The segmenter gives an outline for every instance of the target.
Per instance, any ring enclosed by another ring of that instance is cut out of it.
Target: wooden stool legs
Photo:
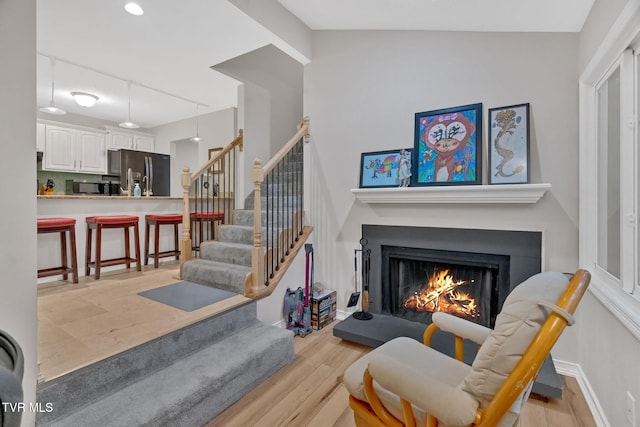
[[[139,231],[137,216],[102,216],[100,217],[89,217],[86,219],[87,223],[86,252],[86,262],[85,273],[89,277],[91,267],[95,267],[95,278],[97,281],[100,277],[100,272],[102,267],[125,264],[128,270],[133,262],[137,262],[137,271],[141,271]],[[102,230],[111,228],[123,228],[124,232],[124,244],[125,256],[122,257],[103,260],[101,252],[102,240]],[[134,241],[135,257],[131,257],[129,227],[133,227],[134,231]],[[96,229],[95,258],[95,262],[91,262],[92,236],[92,231]]]

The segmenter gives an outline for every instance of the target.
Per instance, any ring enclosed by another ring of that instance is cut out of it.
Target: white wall
[[[2,274],[0,281],[0,328],[13,336],[25,352],[25,370],[23,385],[26,402],[35,402],[35,392],[37,376],[36,250],[36,200],[33,189],[36,172],[35,152],[36,126],[35,100],[36,92],[36,0],[5,0],[0,3],[0,55],[2,62],[0,69],[0,91],[2,98],[0,105],[0,115],[3,119],[3,124],[0,128],[0,144],[4,153],[0,158],[0,193],[3,207],[0,228],[3,243],[0,247],[0,270]],[[24,426],[35,425],[35,413],[26,412],[22,417]]]
[[[172,142],[179,144],[194,136],[196,132],[196,118],[194,117],[156,127],[148,130],[155,135],[155,152],[171,154],[171,196],[182,197],[182,188],[180,184],[180,177],[184,166],[189,166],[192,173],[194,171],[191,158],[182,160],[177,154],[183,150],[171,150]],[[237,108],[229,108],[204,115],[198,116],[198,133],[202,139],[198,144],[198,153],[196,161],[197,167],[201,166],[208,160],[208,148],[225,147],[237,136]]]
[[[640,425],[640,371],[638,367],[640,351],[640,340],[628,330],[599,300],[589,291],[584,298],[578,320],[580,328],[579,364],[587,379],[607,421],[612,426],[630,426],[626,418],[626,394],[628,390],[636,398],[636,426]],[[579,38],[580,48],[580,70],[584,69],[591,60],[604,38],[611,29],[613,23],[628,2],[624,0],[596,0]]]
[[[338,309],[343,311],[349,294],[353,289],[353,251],[358,245],[362,224],[456,227],[486,229],[539,230],[544,232],[543,265],[544,270],[573,271],[577,268],[577,227],[578,223],[577,178],[578,121],[577,60],[578,38],[576,34],[521,34],[373,31],[328,31],[315,33],[312,62],[305,66],[304,111],[311,119],[311,157],[310,184],[306,189],[305,208],[315,229],[317,279],[338,292]],[[360,153],[413,146],[414,112],[484,102],[486,135],[486,108],[529,102],[531,106],[531,178],[534,183],[552,183],[552,188],[536,205],[367,205],[356,201],[350,190],[358,185]],[[578,359],[577,329],[572,327],[553,350],[554,357],[575,363]]]

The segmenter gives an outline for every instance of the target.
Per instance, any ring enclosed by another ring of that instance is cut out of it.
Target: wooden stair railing
[[[183,188],[183,230],[180,261],[181,266],[192,257],[192,251],[199,251],[199,245],[202,241],[215,239],[217,235],[217,226],[219,222],[228,223],[232,222],[235,193],[236,147],[239,151],[243,151],[243,130],[240,129],[237,137],[221,150],[210,150],[210,159],[201,167],[191,174],[188,167],[184,167],[181,179],[181,184]],[[198,230],[192,230],[192,224],[198,224]],[[193,245],[193,238],[196,238],[197,245]]]
[[[245,296],[256,299],[264,297],[272,293],[275,287],[313,229],[303,225],[303,158],[303,142],[309,142],[309,118],[307,117],[299,124],[297,133],[262,167],[260,159],[255,159],[252,172],[252,180],[254,184],[254,235],[251,272],[247,276],[245,282]],[[266,214],[266,224],[262,223],[263,207]],[[266,206],[261,205],[264,196]],[[263,230],[267,231],[263,237]]]

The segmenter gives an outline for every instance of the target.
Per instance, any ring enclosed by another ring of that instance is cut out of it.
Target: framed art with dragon
[[[414,184],[418,186],[443,185],[469,185],[482,183],[482,102],[458,107],[415,113],[414,159],[414,168],[413,172]]]
[[[489,156],[488,160],[489,174],[489,184],[522,184],[530,182],[530,134],[529,103],[488,109],[489,139]]]

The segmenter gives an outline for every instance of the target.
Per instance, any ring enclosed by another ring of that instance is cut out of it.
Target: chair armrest
[[[440,382],[397,361],[391,357],[381,354],[373,357],[368,364],[369,372],[377,383],[384,388],[436,418],[445,425],[470,425],[474,420],[479,403],[469,394],[456,387]]]
[[[438,326],[442,330],[448,332],[466,339],[469,339],[479,344],[482,344],[492,331],[491,329],[486,327],[463,319],[443,312],[435,312],[432,316],[432,322]]]

